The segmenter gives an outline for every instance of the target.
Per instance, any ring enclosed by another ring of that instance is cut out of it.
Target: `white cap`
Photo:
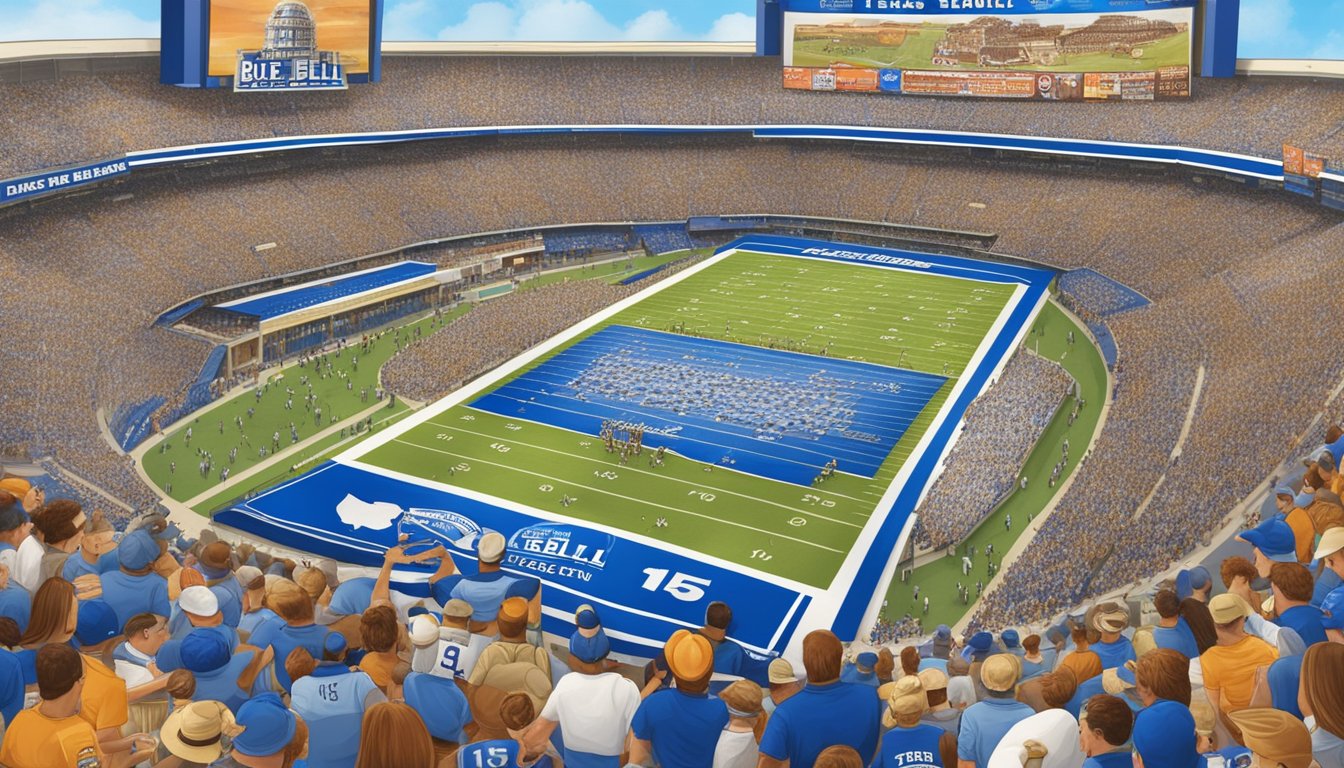
[[[438,643],[439,637],[439,625],[428,615],[421,614],[414,617],[411,622],[410,629],[410,639],[415,646],[423,647]]]
[[[1328,529],[1322,534],[1318,545],[1314,554],[1314,559],[1319,559],[1344,549],[1344,527],[1336,526]]]
[[[258,578],[263,576],[262,571],[255,566],[248,565],[244,565],[235,572],[235,577],[245,591],[251,583]]]
[[[205,586],[196,585],[188,587],[181,592],[178,601],[179,605],[184,612],[194,615],[204,617],[213,616],[219,612],[219,602],[215,594]]]
[[[506,543],[504,536],[497,532],[492,531],[482,535],[478,540],[477,551],[480,562],[487,563],[498,563],[502,558],[504,554]]]

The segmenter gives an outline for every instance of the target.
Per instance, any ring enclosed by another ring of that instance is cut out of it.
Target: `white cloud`
[[[1238,35],[1241,48],[1251,48],[1238,52],[1242,57],[1285,56],[1284,52],[1295,49],[1300,51],[1303,44],[1301,36],[1293,27],[1294,10],[1289,0],[1244,0],[1240,8]]]
[[[515,0],[511,3],[485,0],[468,6],[466,17],[462,22],[444,28],[436,35],[443,40],[497,41],[502,40],[539,41],[679,41],[696,39],[681,27],[669,11],[662,9],[648,11],[623,25],[612,22],[588,0]],[[719,41],[754,40],[755,24],[753,17],[740,13],[729,13],[717,19],[704,39]],[[413,5],[422,0],[412,0]]]
[[[434,31],[426,26],[426,17],[431,8],[428,0],[406,0],[402,2],[388,3],[383,18],[383,38],[387,40],[403,40],[408,41],[425,40],[434,36]]]
[[[735,12],[721,16],[715,21],[706,37],[709,41],[730,42],[753,41],[756,35],[756,18],[740,12]]]
[[[514,26],[517,14],[514,9],[501,2],[479,2],[469,7],[465,19],[458,24],[448,26],[440,30],[437,36],[439,40],[488,41],[512,39]]]
[[[84,39],[89,38],[158,38],[160,31],[159,21],[141,18],[128,10],[109,7],[100,0],[40,0],[16,14],[7,11],[5,24],[0,25],[0,40]]]
[[[1310,58],[1339,60],[1344,59],[1344,31],[1338,30],[1330,30],[1320,42],[1312,53]]]

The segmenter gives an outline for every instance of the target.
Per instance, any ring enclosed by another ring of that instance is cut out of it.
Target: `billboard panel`
[[[1304,175],[1313,178],[1319,178],[1325,167],[1325,159],[1319,156],[1303,153],[1302,167]]]
[[[786,70],[868,70],[879,80],[876,92],[1053,100],[1146,100],[1186,98],[1190,92],[1194,0],[785,0],[784,63]]]
[[[1299,175],[1303,175],[1304,167],[1304,153],[1302,148],[1287,144],[1283,144],[1283,164],[1285,174]]]
[[[219,78],[232,77],[235,90],[307,90],[344,88],[347,75],[368,74],[371,69],[374,5],[368,0],[211,0],[209,10],[208,76]]]

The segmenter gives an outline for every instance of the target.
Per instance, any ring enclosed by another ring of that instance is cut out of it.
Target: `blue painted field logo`
[[[397,526],[399,539],[403,538],[409,544],[433,541],[445,541],[457,549],[474,554],[476,541],[483,532],[482,528],[472,520],[457,513],[445,510],[421,508],[410,508],[405,511]]]
[[[606,566],[606,559],[616,540],[611,535],[563,524],[538,524],[516,531],[508,542],[506,563],[511,566],[545,574],[551,574],[588,581]]]

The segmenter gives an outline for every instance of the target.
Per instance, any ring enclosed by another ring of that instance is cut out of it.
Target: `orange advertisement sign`
[[[1303,150],[1299,147],[1283,144],[1283,158],[1284,172],[1288,174],[1299,175],[1303,175],[1304,165],[1304,155]]]

